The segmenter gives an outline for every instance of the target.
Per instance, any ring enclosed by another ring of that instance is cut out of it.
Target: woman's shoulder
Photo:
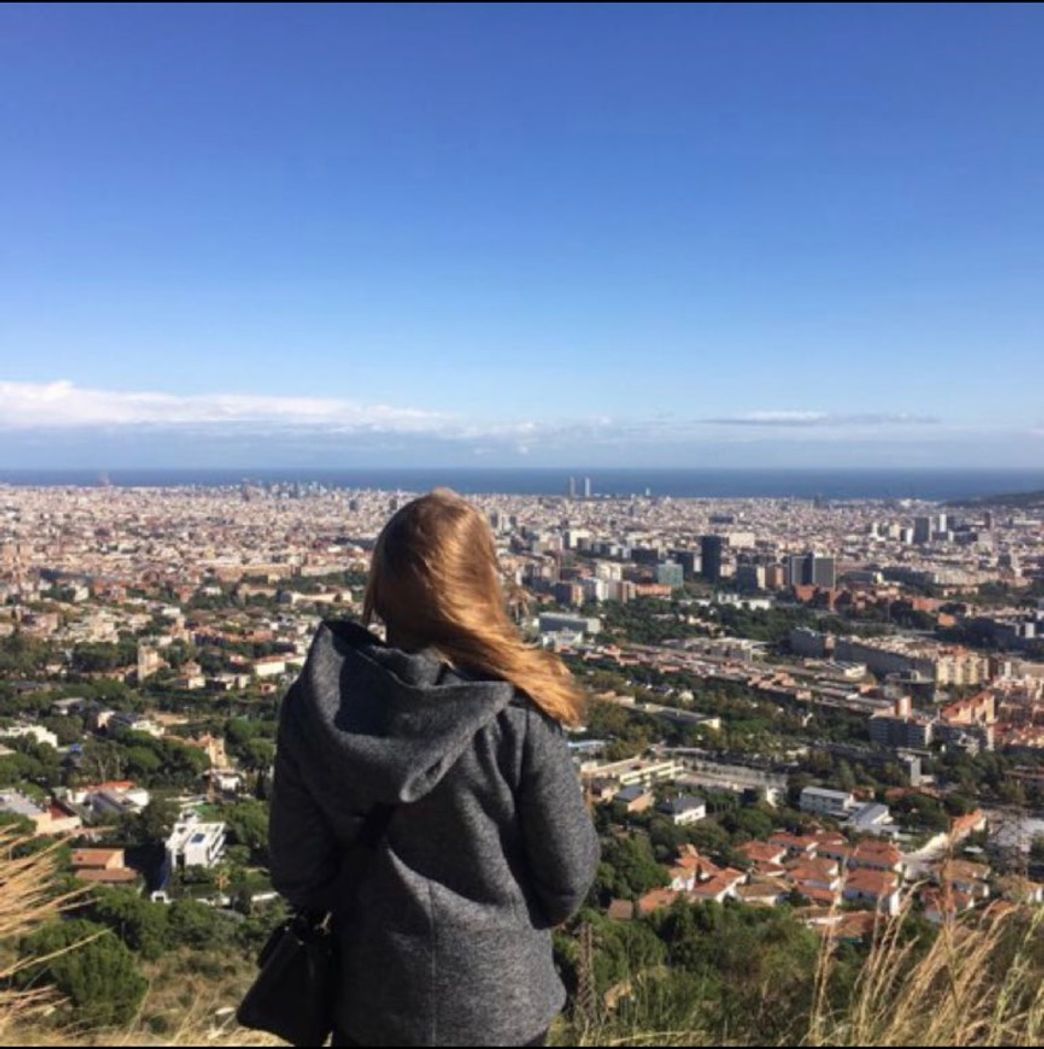
[[[530,696],[520,689],[515,689],[513,697],[501,713],[501,717],[507,720],[518,733],[530,740],[541,741],[550,736],[561,736],[565,733],[562,724],[546,713]]]

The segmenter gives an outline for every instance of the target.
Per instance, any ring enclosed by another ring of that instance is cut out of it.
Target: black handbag
[[[296,1046],[323,1046],[334,1029],[334,1009],[338,972],[333,915],[299,910],[273,931],[258,957],[260,972],[237,1010],[236,1019],[241,1026],[271,1033]],[[350,904],[363,873],[363,862],[376,850],[383,838],[394,810],[392,806],[378,805],[368,814],[358,837],[348,850],[344,869],[353,883],[344,903]]]

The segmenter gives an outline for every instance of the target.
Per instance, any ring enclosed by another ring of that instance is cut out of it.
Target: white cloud
[[[379,431],[414,433],[441,430],[450,423],[450,417],[437,413],[378,405],[363,405],[344,399],[230,394],[176,395],[166,393],[117,391],[83,388],[65,380],[43,384],[0,382],[0,430],[40,430],[125,427],[184,428],[241,425],[324,430],[330,432]]]
[[[916,425],[933,425],[939,422],[937,418],[906,413],[858,413],[842,414],[814,411],[775,410],[771,411],[757,411],[729,416],[701,419],[701,423],[725,426],[788,427],[874,427]]]
[[[509,452],[524,457],[551,449],[599,448],[628,450],[638,445],[678,446],[715,441],[730,444],[778,440],[782,431],[801,431],[802,439],[826,441],[858,437],[882,441],[938,421],[927,417],[890,413],[839,414],[806,410],[762,410],[712,418],[681,419],[665,414],[646,418],[614,418],[603,415],[550,421],[505,418],[479,419],[407,407],[367,404],[343,398],[224,393],[183,395],[149,391],[121,391],[83,387],[65,380],[45,383],[0,382],[0,432],[19,433],[26,441],[59,433],[176,433],[226,439],[231,437],[309,439],[328,444],[340,438],[470,443],[476,456]]]

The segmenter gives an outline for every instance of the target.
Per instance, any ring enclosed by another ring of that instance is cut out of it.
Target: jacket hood
[[[414,653],[392,648],[356,623],[328,619],[318,628],[304,667],[287,700],[284,723],[303,748],[298,760],[311,763],[326,787],[338,795],[358,800],[360,809],[378,803],[393,804],[413,802],[429,793],[458,759],[478,731],[495,718],[515,698],[514,686],[502,681],[474,679],[446,665],[431,648]]]

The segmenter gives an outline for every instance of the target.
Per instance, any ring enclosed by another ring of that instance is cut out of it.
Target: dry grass
[[[1044,980],[1039,953],[1044,925],[1044,908],[1028,912],[997,903],[975,918],[945,921],[932,945],[918,958],[913,940],[902,940],[903,918],[889,923],[875,942],[857,983],[853,999],[841,1016],[831,1016],[822,1003],[813,1016],[808,1041],[809,1045],[1037,1046],[1044,1042]]]
[[[928,947],[905,933],[909,912],[881,924],[851,994],[842,1005],[831,1002],[831,979],[836,963],[833,943],[826,938],[817,963],[813,1004],[801,1044],[811,1046],[1036,1046],[1044,1044],[1044,910],[998,904],[944,925]],[[246,974],[236,973],[217,988],[193,967],[193,959],[168,956],[154,974],[153,991],[146,999],[136,1021],[124,1030],[81,1034],[51,1029],[41,1022],[58,1001],[51,991],[0,990],[0,1045],[233,1046],[271,1046],[280,1044],[273,1038],[237,1027],[230,1007]],[[84,892],[59,893],[59,844],[25,856],[17,855],[27,840],[0,827],[0,980],[6,982],[23,967],[13,950],[18,940],[77,903]],[[707,1045],[712,1041],[686,1003],[656,1004],[654,996],[639,1023],[622,1024],[611,1018],[582,1030],[561,1021],[552,1032],[553,1045]],[[722,1041],[734,1045],[764,1045],[759,1031],[736,1028]],[[156,1028],[156,1017],[162,1017],[162,1031]],[[657,985],[638,977],[636,984]]]
[[[834,943],[825,939],[815,973],[816,991],[802,1046],[1044,1046],[1044,906],[1033,909],[998,904],[944,925],[928,948],[907,934],[908,910],[895,919],[883,919],[852,993],[841,1007],[832,1007],[828,990],[834,968]],[[622,1046],[764,1045],[765,1039],[760,1031],[735,1029],[728,1038],[716,1042],[696,1023],[680,1027],[675,1023],[656,1023],[655,1006],[639,1025],[623,1025],[610,1019],[582,1030],[564,1024],[552,1040],[555,1045]]]
[[[24,853],[33,840],[11,827],[0,827],[0,949],[4,951],[0,967],[0,1042],[7,1044],[15,1031],[17,1043],[23,1030],[56,1004],[57,996],[49,989],[19,991],[7,985],[28,963],[18,960],[15,950],[18,940],[59,915],[82,898],[85,889],[60,894],[56,888],[59,876],[59,852],[63,843],[57,842],[40,851]]]

